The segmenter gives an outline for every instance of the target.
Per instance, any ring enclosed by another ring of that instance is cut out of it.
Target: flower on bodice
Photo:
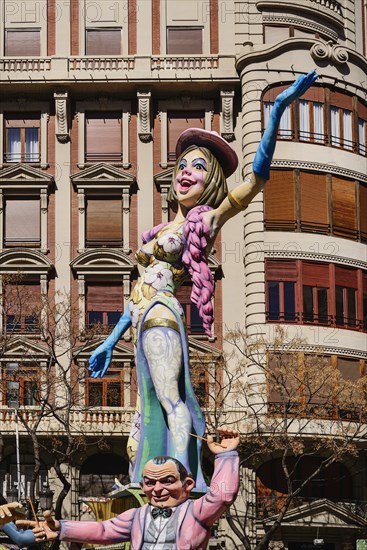
[[[150,285],[156,290],[162,290],[168,286],[172,286],[173,280],[172,272],[158,263],[153,265],[146,269],[144,280],[145,283]]]
[[[166,233],[159,238],[157,242],[158,246],[162,247],[164,251],[168,254],[180,254],[183,245],[181,240],[177,234],[171,233]]]
[[[130,300],[129,307],[130,314],[132,325],[135,328],[137,325],[139,320],[140,312],[138,305],[137,305],[131,301]]]
[[[175,310],[182,316],[184,312],[183,313],[183,309],[180,303],[177,298],[176,298],[172,296],[170,299]]]

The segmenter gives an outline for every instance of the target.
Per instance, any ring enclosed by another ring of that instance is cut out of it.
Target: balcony
[[[355,330],[361,332],[367,332],[367,319],[360,319],[324,314],[319,314],[314,313],[312,316],[303,312],[292,311],[286,312],[275,312],[277,313],[266,311],[266,321],[272,323],[280,323],[310,325],[314,325],[351,330]]]
[[[287,496],[282,496],[268,495],[270,496],[257,497],[256,507],[257,505],[257,519],[259,520],[267,518],[278,514],[282,507]],[[343,508],[347,510],[345,511],[351,512],[366,520],[367,520],[367,502],[363,501],[355,501],[352,500],[348,501],[337,501],[334,503]],[[314,497],[305,497],[302,496],[292,499],[288,510],[293,510],[304,505],[311,505],[320,500],[320,498]]]
[[[177,72],[180,78],[212,80],[214,70],[216,78],[221,78],[238,81],[238,76],[235,66],[235,55],[199,55],[187,56],[158,55],[158,56],[85,56],[30,58],[7,58],[0,60],[0,81],[10,83],[26,81],[28,83],[47,80],[53,82],[97,81],[138,82],[148,82],[157,78],[169,80],[177,79]]]
[[[116,433],[128,436],[133,419],[134,409],[129,407],[124,408],[100,407],[86,410],[75,410],[70,412],[70,416],[69,423],[72,434],[76,435],[81,433],[85,435],[116,435]],[[3,435],[9,435],[13,436],[15,432],[15,410],[6,406],[0,407],[1,430]],[[64,431],[61,425],[54,419],[50,417],[44,417],[41,422],[37,432],[40,435],[50,435],[55,434],[62,435]],[[20,407],[19,413],[27,424],[32,428],[38,417],[39,407]],[[20,435],[26,435],[26,431],[19,421],[18,424]]]

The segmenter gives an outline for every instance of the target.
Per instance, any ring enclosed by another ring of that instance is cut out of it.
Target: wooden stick
[[[28,496],[27,498],[28,500],[33,514],[37,527],[39,527],[39,521],[36,514],[34,506],[30,497]]]
[[[203,437],[189,432],[189,436],[190,435],[197,438],[202,440],[206,442],[207,442],[207,439]],[[215,442],[213,442],[217,445],[223,448],[225,448],[227,447],[219,443]]]

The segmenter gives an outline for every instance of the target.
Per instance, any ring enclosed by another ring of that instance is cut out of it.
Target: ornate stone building
[[[0,7],[0,90],[0,265],[3,303],[2,330],[5,335],[1,358],[3,459],[0,470],[4,494],[10,495],[15,483],[21,481],[21,495],[25,497],[34,465],[32,445],[22,425],[16,426],[14,407],[32,424],[38,395],[50,362],[50,350],[32,313],[38,308],[45,323],[49,314],[71,301],[65,320],[84,338],[56,344],[60,369],[71,369],[70,378],[83,371],[97,340],[88,341],[88,329],[113,326],[125,307],[138,272],[134,256],[142,231],[171,217],[167,196],[175,156],[174,147],[178,133],[191,126],[217,131],[235,147],[241,166],[228,182],[232,188],[251,172],[251,164],[276,94],[301,74],[316,68],[320,77],[312,89],[284,114],[267,191],[258,195],[244,214],[240,214],[223,228],[210,261],[216,284],[214,301],[215,321],[212,339],[205,336],[195,307],[190,305],[188,288],[180,290],[187,316],[190,344],[198,356],[217,358],[225,348],[226,331],[242,327],[250,334],[269,334],[278,324],[308,340],[307,354],[320,348],[352,380],[364,374],[367,351],[367,197],[366,4],[364,0],[190,0],[183,2],[176,0],[3,0]],[[109,376],[99,381],[86,376],[72,390],[82,396],[72,410],[73,432],[82,432],[88,441],[87,449],[76,454],[66,470],[72,485],[65,511],[73,518],[80,517],[79,496],[105,490],[115,477],[127,475],[126,445],[135,399],[134,359],[129,335],[117,346]],[[326,550],[348,548],[366,527],[367,481],[363,458],[349,470],[347,464],[338,464],[349,484],[331,492],[332,482],[324,480],[323,492],[310,493],[316,504],[305,507],[306,499],[288,513],[272,546],[292,550],[309,547],[315,538],[324,538]],[[244,468],[243,477],[253,512],[248,526],[253,546],[267,527],[273,509],[263,510],[260,487],[276,500],[276,488],[269,473],[277,470],[276,457],[270,457],[256,468]],[[26,295],[26,308],[14,310],[9,297],[15,273],[22,273],[17,285]],[[60,488],[50,462],[42,463],[40,489],[49,482],[56,493]],[[46,440],[55,428],[52,420],[43,420],[37,434]],[[230,536],[213,540],[213,547],[241,548]],[[96,441],[104,433],[110,448],[101,452]],[[249,365],[248,380],[258,380],[258,367]],[[204,375],[197,388],[208,392],[210,381]],[[20,465],[14,433],[19,430]]]

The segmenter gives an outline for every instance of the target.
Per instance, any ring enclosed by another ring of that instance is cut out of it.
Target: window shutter
[[[16,113],[6,113],[4,117],[5,119],[5,128],[40,128],[40,113],[35,113],[33,114],[29,113],[20,115]]]
[[[333,234],[346,238],[356,239],[357,235],[356,204],[356,186],[355,182],[332,176],[332,201],[333,223]]]
[[[5,215],[5,245],[20,244],[40,244],[40,199],[10,199],[6,200]]]
[[[345,109],[352,110],[353,109],[352,104],[352,97],[347,95],[343,93],[330,91],[330,104],[337,107]]]
[[[357,289],[358,285],[357,270],[352,268],[348,268],[337,266],[335,266],[335,284],[338,286]]]
[[[5,297],[4,310],[6,315],[15,315],[24,317],[25,316],[34,315],[39,316],[41,309],[41,294],[40,285],[37,283],[20,283],[18,284],[8,284],[5,288]]]
[[[359,211],[360,225],[361,239],[366,242],[367,238],[367,186],[360,184],[359,187]]]
[[[199,55],[203,53],[202,42],[202,28],[198,27],[173,27],[171,28],[167,28],[167,54],[171,55],[192,54],[197,54]]]
[[[329,268],[328,264],[324,264],[313,262],[302,262],[302,281],[303,285],[312,286],[316,287],[329,288],[330,285],[329,280]]]
[[[86,238],[87,244],[97,246],[106,244],[118,246],[122,245],[123,236],[122,221],[122,202],[121,198],[112,198],[100,199],[92,198],[87,200],[86,223]]]
[[[115,29],[86,29],[86,55],[121,55],[121,31],[120,27]]]
[[[5,30],[5,55],[8,56],[40,56],[40,30]]]
[[[316,231],[320,233],[328,234],[328,198],[326,176],[304,172],[300,172],[300,214],[301,230],[306,231]]]
[[[288,230],[295,230],[295,204],[294,181],[294,171],[278,171],[272,170],[270,173],[270,179],[265,187],[265,219],[266,229],[271,230],[277,229]]]
[[[109,311],[116,311],[123,312],[123,296],[122,283],[91,283],[87,285],[87,311],[100,311],[104,312]]]
[[[338,357],[337,364],[339,370],[344,380],[357,381],[360,377],[360,363],[358,359],[349,359],[341,357]]]
[[[267,280],[280,281],[295,281],[297,278],[297,265],[296,261],[280,260],[267,260],[266,263],[266,276]]]
[[[181,305],[184,304],[190,304],[191,302],[190,298],[191,294],[192,284],[190,283],[184,283],[178,290],[176,294],[176,298],[177,298]]]
[[[176,160],[175,150],[177,141],[180,134],[185,130],[189,128],[204,128],[205,116],[204,111],[184,111],[172,112],[172,111],[168,113],[168,154],[169,160]]]
[[[93,162],[113,161],[118,162],[122,160],[122,117],[120,113],[109,113],[87,113],[86,118],[86,161]]]

